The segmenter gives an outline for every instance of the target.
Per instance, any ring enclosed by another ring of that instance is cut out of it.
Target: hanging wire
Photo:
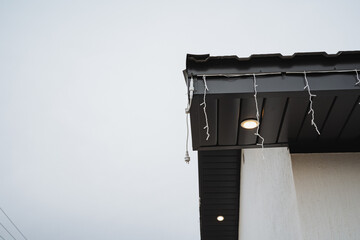
[[[187,81],[188,92],[189,96],[188,96],[189,98],[187,106],[185,110],[185,113],[189,113],[191,108],[193,98],[194,88],[194,81],[192,76],[191,75],[190,83]]]
[[[186,147],[185,158],[184,158],[186,163],[189,164],[190,161],[190,157],[188,151],[189,134],[189,122],[188,124],[189,118],[188,120],[189,113],[187,113],[186,116],[186,127],[187,131],[186,138]]]
[[[357,78],[357,83],[356,81],[355,86],[358,85],[360,86],[360,80],[359,75],[357,69],[355,69],[356,76]]]
[[[283,72],[279,71],[280,72],[266,72],[252,73],[248,73],[230,74],[232,73],[226,74],[199,74],[199,76],[212,77],[228,77],[226,78],[238,77],[253,76],[254,73],[258,76],[262,76],[281,75],[285,74],[288,75],[303,75],[303,72],[295,71],[287,71]],[[350,73],[357,72],[357,69],[344,69],[340,70],[312,70],[306,71],[308,75],[309,74],[319,74],[338,73]]]
[[[257,96],[257,85],[258,87],[256,80],[256,76],[257,75],[253,74],[254,93],[254,97],[256,109],[256,116],[258,124],[257,129],[255,135],[257,136],[261,139],[261,143],[257,143],[257,145],[261,145],[262,149],[264,149],[264,138],[259,134],[260,122],[260,118],[258,105]]]
[[[304,88],[305,89],[307,89],[309,96],[310,105],[309,108],[310,109],[308,113],[309,114],[311,113],[312,118],[311,121],[311,125],[313,125],[315,129],[319,136],[320,134],[320,133],[317,126],[315,122],[315,118],[314,114],[315,114],[313,107],[313,104],[312,97],[316,97],[316,95],[312,94],[310,88],[307,78],[305,70],[303,73],[304,75],[304,79],[306,84]]]
[[[193,78],[191,75],[190,85],[188,81],[187,80],[187,84],[188,90],[189,98],[188,102],[187,107],[185,110],[186,118],[186,132],[187,130],[186,137],[186,147],[185,158],[184,158],[186,163],[189,164],[190,160],[190,157],[188,151],[189,133],[189,116],[192,103],[194,90]]]
[[[203,102],[199,105],[202,106],[203,106],[203,108],[205,119],[205,125],[203,129],[206,129],[206,133],[207,135],[206,140],[208,140],[210,136],[209,131],[209,127],[207,114],[206,109],[206,92],[209,91],[207,84],[205,74],[203,77],[204,85],[204,89]]]

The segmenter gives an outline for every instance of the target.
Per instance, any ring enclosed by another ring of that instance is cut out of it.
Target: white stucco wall
[[[310,240],[314,239],[321,240],[356,240],[360,239],[360,153],[346,153],[344,154],[298,154],[292,155],[293,172],[295,183],[300,220],[303,238],[305,240]]]
[[[239,233],[239,240],[278,240],[282,239],[287,240],[296,240],[301,239],[301,235],[297,207],[295,189],[293,179],[290,154],[286,148],[272,148],[263,150],[264,158],[263,158],[261,149],[248,149],[243,151],[243,158],[241,166],[240,206]]]
[[[307,240],[353,240],[360,239],[360,153],[326,154],[300,154],[290,155],[287,148],[270,148],[263,151],[264,159],[261,149],[249,149],[243,151],[243,160],[241,166],[239,240],[275,239],[294,240],[300,239]]]

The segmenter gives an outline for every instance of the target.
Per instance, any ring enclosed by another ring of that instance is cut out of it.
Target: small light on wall
[[[224,220],[224,217],[222,216],[218,216],[217,219],[220,223],[221,222]]]
[[[246,129],[253,129],[259,126],[259,122],[257,120],[253,119],[248,119],[241,122],[241,127],[245,128]]]

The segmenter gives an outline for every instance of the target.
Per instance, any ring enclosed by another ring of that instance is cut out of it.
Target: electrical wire
[[[257,75],[253,74],[254,93],[254,97],[256,109],[256,116],[258,124],[257,129],[255,135],[259,137],[261,139],[261,143],[256,145],[261,145],[262,149],[264,149],[264,138],[259,134],[260,122],[260,118],[258,105],[257,96],[257,86],[258,86],[256,82],[256,76]]]
[[[190,161],[190,157],[188,152],[188,148],[189,134],[189,122],[188,124],[189,118],[188,120],[189,113],[186,113],[186,127],[187,131],[186,138],[186,145],[185,160],[185,161],[188,165]]]
[[[305,89],[307,89],[309,95],[309,99],[310,103],[309,108],[310,109],[308,113],[309,114],[311,113],[312,118],[311,121],[311,125],[313,125],[315,129],[319,136],[320,134],[320,133],[317,126],[315,122],[315,113],[313,108],[313,104],[312,97],[316,97],[316,95],[312,94],[310,88],[307,78],[305,70],[303,73],[304,75],[304,79],[306,84],[304,88]]]
[[[208,140],[210,136],[209,129],[208,119],[206,109],[206,92],[209,91],[206,80],[206,76],[203,76],[204,85],[204,89],[203,102],[199,105],[202,106],[203,106],[203,108],[205,119],[205,124],[204,129],[206,129],[206,133],[207,135],[206,140]]]
[[[191,77],[190,81],[190,85],[188,82],[187,86],[188,84],[188,90],[189,98],[188,102],[187,107],[185,110],[185,113],[189,113],[191,108],[193,98],[194,88],[194,82],[193,77]]]
[[[6,231],[14,240],[16,240],[16,239],[8,230],[1,222],[0,224]]]
[[[213,77],[228,77],[226,78],[239,77],[252,76],[255,74],[258,76],[280,75],[286,74],[287,75],[303,75],[303,72],[295,71],[286,71],[284,72],[266,72],[252,73],[228,74],[198,74],[198,76]],[[308,75],[309,74],[313,74],[320,73],[318,74],[324,73],[322,74],[333,73],[353,73],[354,71],[357,72],[357,69],[343,69],[341,70],[314,70],[306,71]]]
[[[355,86],[358,85],[360,86],[360,80],[359,75],[357,69],[355,69],[356,76],[357,78],[357,83],[356,81]]]
[[[17,230],[22,236],[25,240],[28,240],[25,236],[15,224],[5,212],[0,206],[0,209],[7,218]]]
[[[186,118],[186,131],[187,129],[186,138],[186,147],[185,158],[184,158],[186,163],[189,164],[190,160],[190,157],[188,151],[189,133],[189,120],[188,116],[190,113],[191,106],[192,104],[194,89],[194,83],[193,78],[191,75],[190,84],[187,80],[188,94],[189,94],[188,99],[189,97],[187,107],[185,110]]]

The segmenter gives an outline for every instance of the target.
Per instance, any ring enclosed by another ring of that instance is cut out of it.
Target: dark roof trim
[[[280,54],[270,54],[252,55],[249,57],[240,58],[237,56],[210,56],[209,54],[203,55],[197,55],[187,54],[186,69],[189,76],[216,74],[237,74],[273,72],[279,72],[279,68],[283,72],[287,72],[291,71],[295,72],[312,71],[322,71],[342,69],[350,70],[360,68],[358,64],[360,57],[360,51],[343,51],[336,54],[328,54],[324,52],[300,53],[296,53],[290,56],[284,56]]]
[[[210,56],[210,54],[203,54],[199,55],[195,54],[187,54],[187,59],[191,61],[198,62],[204,62],[216,60],[220,60],[223,61],[228,59],[240,61],[248,61],[252,59],[276,58],[285,59],[292,59],[305,57],[307,58],[309,57],[314,58],[335,58],[347,56],[352,56],[355,54],[360,54],[360,50],[355,50],[357,51],[339,51],[338,53],[334,54],[329,54],[325,52],[303,52],[295,53],[292,55],[283,55],[279,53],[263,54],[253,54],[248,57],[239,57],[235,55],[223,56]]]

